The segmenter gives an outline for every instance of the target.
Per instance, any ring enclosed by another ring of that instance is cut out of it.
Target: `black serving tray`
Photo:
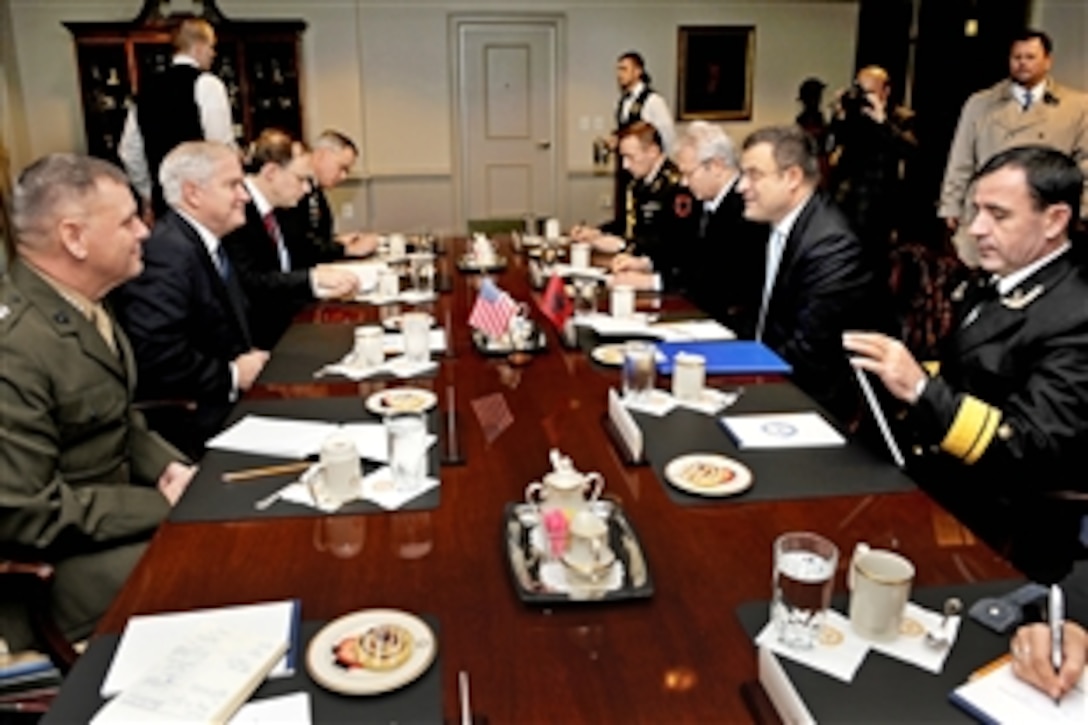
[[[567,592],[549,589],[539,578],[540,557],[530,544],[530,531],[534,527],[526,522],[536,508],[526,503],[510,503],[504,508],[503,539],[506,559],[518,598],[526,604],[550,604],[647,599],[653,595],[654,589],[648,563],[637,535],[621,508],[611,501],[600,501],[589,505],[596,507],[599,514],[607,517],[609,545],[625,569],[620,587],[612,590],[600,589],[584,589],[579,592]]]
[[[461,272],[470,273],[484,273],[494,271],[499,271],[505,269],[507,265],[507,258],[500,256],[496,256],[493,262],[485,265],[474,261],[470,258],[462,256],[457,261],[457,267]]]
[[[544,351],[547,347],[547,339],[543,330],[534,324],[532,333],[525,347],[516,348],[506,345],[495,347],[489,346],[489,338],[479,330],[472,330],[472,341],[477,351],[486,356],[505,356],[515,353],[538,353]]]

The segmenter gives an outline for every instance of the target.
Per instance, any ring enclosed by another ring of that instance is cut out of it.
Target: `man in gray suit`
[[[177,451],[147,429],[142,416],[130,407],[135,381],[133,355],[127,340],[104,307],[101,300],[113,288],[142,271],[141,242],[148,235],[123,172],[104,161],[70,154],[53,154],[33,163],[19,178],[13,197],[13,223],[16,255],[0,284],[0,556],[31,557],[54,565],[53,611],[64,633],[74,640],[89,635],[141,554],[148,539],[186,489],[195,471]],[[13,650],[26,647],[32,638],[19,610],[0,608],[0,635]]]

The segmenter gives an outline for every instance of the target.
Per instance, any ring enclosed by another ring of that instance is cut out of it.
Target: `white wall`
[[[1088,92],[1088,0],[1036,0],[1033,6],[1032,25],[1048,33],[1054,42],[1054,60],[1052,74],[1058,82]]]
[[[602,218],[598,202],[610,187],[610,179],[589,173],[595,121],[609,128],[617,95],[613,66],[619,53],[633,48],[643,53],[657,88],[673,106],[676,98],[676,27],[685,24],[749,24],[757,26],[753,119],[724,125],[738,140],[756,126],[791,121],[797,110],[794,96],[801,80],[811,75],[822,77],[834,88],[852,74],[857,18],[856,1],[825,0],[475,0],[219,0],[219,8],[231,18],[303,18],[308,24],[303,43],[305,124],[310,135],[332,126],[352,135],[362,146],[364,157],[354,178],[332,196],[336,210],[349,202],[355,216],[344,225],[368,224],[380,229],[413,228],[453,229],[459,215],[455,208],[450,51],[447,37],[451,13],[545,13],[565,15],[566,37],[560,50],[566,71],[566,221]],[[84,148],[73,44],[62,20],[129,20],[139,11],[140,0],[4,0],[10,4],[22,109],[28,121],[27,137],[12,153],[18,166],[48,151]]]

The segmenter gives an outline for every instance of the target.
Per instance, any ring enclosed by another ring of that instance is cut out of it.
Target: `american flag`
[[[496,338],[506,333],[510,319],[518,312],[518,306],[508,294],[497,287],[490,278],[484,278],[481,283],[480,288],[468,321],[472,327],[481,331],[489,337]]]

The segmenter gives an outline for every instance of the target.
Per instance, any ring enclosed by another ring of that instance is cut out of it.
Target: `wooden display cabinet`
[[[117,148],[128,110],[143,82],[168,68],[172,58],[171,34],[184,15],[163,15],[161,3],[148,0],[140,14],[132,22],[64,22],[75,41],[88,154],[117,162]],[[230,97],[236,138],[241,148],[264,128],[276,126],[302,138],[300,40],[307,23],[301,20],[234,20],[224,17],[211,0],[204,1],[202,16],[214,25],[217,37],[217,55],[212,71],[225,83]]]

